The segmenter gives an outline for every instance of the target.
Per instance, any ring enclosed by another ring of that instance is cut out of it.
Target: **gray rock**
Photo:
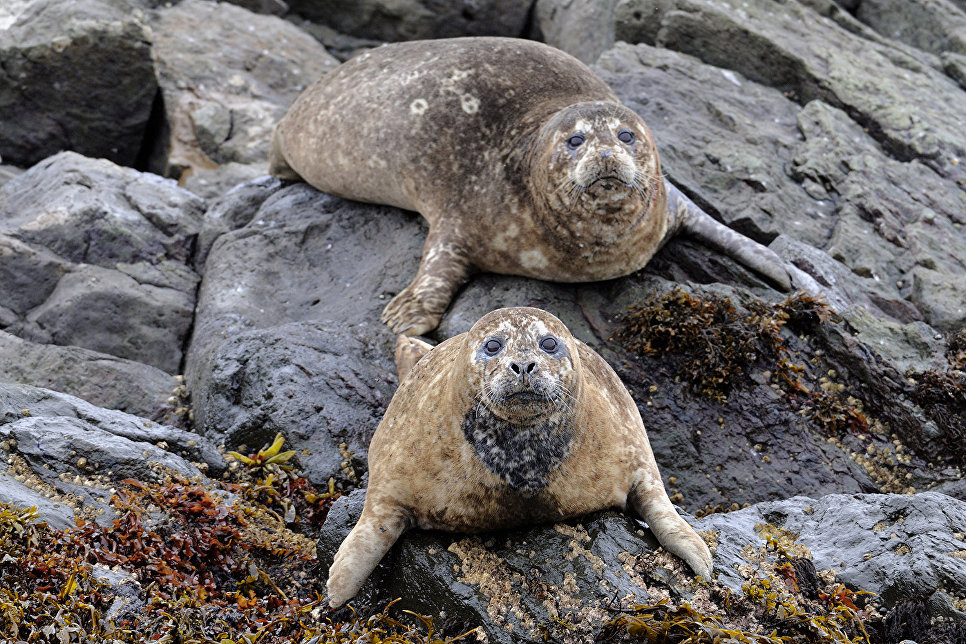
[[[0,31],[0,153],[7,163],[29,166],[61,150],[68,149],[87,155],[106,158],[122,164],[133,165],[137,159],[157,89],[149,42],[138,12],[130,13],[98,0],[64,3],[57,0],[36,0],[23,7],[10,27]]]
[[[136,442],[165,443],[173,454],[195,463],[204,463],[212,473],[218,474],[225,468],[224,460],[214,443],[195,433],[164,425],[119,411],[101,408],[74,396],[33,386],[0,382],[0,425],[6,425],[26,417],[35,418],[63,418],[79,420],[90,424],[100,431]]]
[[[61,279],[47,300],[29,313],[21,331],[25,339],[50,344],[73,345],[145,363],[173,374],[180,371],[183,343],[192,325],[193,293],[141,283],[119,271],[87,265],[79,265]]]
[[[200,182],[220,184],[218,168],[228,163],[227,176],[250,178],[256,172],[265,173],[270,137],[275,124],[302,89],[338,63],[316,40],[293,25],[275,16],[257,14],[238,6],[204,0],[189,0],[159,9],[151,19],[153,48],[164,104],[165,127],[154,143],[149,169],[187,181],[196,172],[203,176],[189,184],[210,196],[212,190]],[[254,164],[257,170],[241,171],[232,164]]]
[[[620,44],[600,57],[596,69],[629,105],[642,114],[651,126],[662,154],[664,171],[703,207],[746,234],[766,243],[780,234],[822,250],[844,263],[862,279],[849,292],[873,310],[903,323],[923,320],[948,331],[962,325],[963,295],[953,286],[963,271],[962,193],[951,176],[939,176],[929,159],[898,160],[844,111],[817,100],[800,107],[777,91],[761,87],[733,71],[703,65],[689,57],[642,45],[634,47]],[[704,94],[713,94],[714,100],[695,100]]]
[[[684,572],[684,564],[668,556],[653,556],[658,542],[633,518],[608,511],[559,524],[473,536],[416,530],[405,533],[365,583],[351,605],[378,608],[392,598],[401,597],[403,607],[426,615],[446,614],[447,619],[480,627],[492,642],[509,643],[539,641],[587,642],[607,618],[607,608],[657,601],[663,592],[678,597],[691,593],[679,580]],[[336,500],[328,515],[317,545],[323,579],[339,545],[358,519],[366,494],[360,490]]]
[[[959,84],[961,88],[966,89],[966,55],[950,53],[944,53],[941,57],[945,72]]]
[[[23,172],[23,170],[12,165],[4,165],[0,164],[0,187],[14,178]],[[1,158],[0,162],[2,162]]]
[[[662,159],[662,171],[705,210],[745,234],[767,244],[781,232],[815,246],[826,240],[830,223],[827,218],[833,204],[810,196],[802,187],[790,181],[786,172],[802,139],[796,120],[800,107],[776,89],[756,84],[733,71],[704,64],[692,57],[645,45],[619,44],[601,56],[594,68],[615,91],[623,102],[643,116],[654,136]],[[706,95],[713,96],[713,100],[695,98]]]
[[[237,5],[255,13],[275,15],[281,16],[288,12],[289,8],[288,4],[283,0],[228,0],[233,4]]]
[[[918,48],[937,54],[948,51],[966,55],[966,13],[950,0],[863,0],[857,7],[856,17],[889,39],[897,40]]]
[[[10,313],[2,317],[7,331],[37,342],[75,345],[146,363],[172,373],[179,373],[182,349],[191,325],[198,276],[188,267],[201,221],[203,202],[169,180],[67,152],[49,158],[0,188],[0,267],[0,294]]]
[[[622,4],[616,0],[537,0],[534,9],[534,27],[536,39],[563,50],[587,64],[592,64],[605,51],[611,48],[615,42],[615,9]]]
[[[37,493],[51,501],[38,504],[42,519],[50,521],[54,525],[63,524],[66,505],[69,516],[78,515],[109,525],[114,513],[107,503],[115,485],[127,478],[145,481],[157,481],[170,474],[186,478],[200,477],[203,472],[187,458],[204,458],[204,468],[221,469],[225,463],[212,445],[197,435],[116,411],[104,410],[72,396],[34,387],[0,383],[0,446],[17,484],[5,485],[0,480],[0,500],[10,503],[33,503]],[[32,491],[25,495],[24,485]]]
[[[328,52],[340,61],[344,61],[368,49],[380,46],[384,42],[376,39],[353,37],[338,31],[327,25],[307,20],[296,14],[288,14],[285,19],[297,26],[323,44]]]
[[[204,272],[204,266],[209,252],[216,239],[222,234],[245,226],[255,215],[262,203],[283,186],[280,180],[270,176],[262,176],[256,179],[239,184],[211,203],[203,218],[195,256],[195,265],[199,272]]]
[[[255,450],[281,430],[296,448],[307,447],[312,455],[301,457],[307,476],[318,484],[339,473],[344,456],[337,446],[344,441],[357,455],[355,462],[364,471],[366,445],[389,398],[395,370],[392,361],[393,335],[376,320],[389,295],[402,289],[416,269],[424,229],[416,216],[391,208],[357,204],[320,193],[302,183],[286,187],[271,182],[239,188],[213,208],[206,220],[215,230],[246,224],[217,238],[208,255],[185,372],[199,430],[234,449],[240,442]]]
[[[887,608],[906,598],[929,596],[939,589],[958,597],[966,593],[966,561],[961,554],[966,547],[962,532],[966,503],[935,492],[912,495],[831,495],[817,499],[798,497],[771,503],[763,503],[732,513],[710,516],[697,521],[696,528],[716,530],[720,538],[715,562],[720,582],[738,588],[743,580],[727,563],[741,560],[740,552],[745,548],[757,522],[766,522],[798,534],[797,542],[808,547],[817,568],[833,570],[838,580],[852,588],[876,592]]]
[[[77,347],[32,343],[7,333],[0,331],[0,381],[13,382],[51,389],[76,396],[100,407],[119,410],[158,422],[177,425],[182,419],[175,414],[175,405],[167,401],[179,385],[171,375],[154,367]]]
[[[532,1],[506,0],[459,0],[455,2],[442,2],[438,0],[363,0],[353,3],[347,3],[336,0],[288,0],[291,10],[311,20],[325,24],[340,32],[362,38],[391,41],[468,36],[498,35],[519,37],[524,35],[528,15]]]
[[[700,57],[704,62],[737,71],[752,80],[790,92],[802,105],[817,98],[842,109],[871,131],[885,151],[903,161],[918,158],[944,178],[953,181],[966,178],[966,169],[956,162],[966,151],[966,136],[955,107],[961,100],[961,90],[941,72],[887,43],[875,43],[846,30],[794,1],[777,6],[767,1],[713,3],[708,0],[675,0],[660,16],[661,28],[654,43]]]
[[[314,484],[324,487],[331,476],[346,486],[358,486],[367,469],[366,460],[368,444],[390,398],[395,384],[395,366],[383,340],[384,330],[363,322],[346,329],[343,324],[313,321],[284,324],[234,334],[209,353],[205,364],[196,366],[192,398],[198,428],[215,440],[236,449],[244,444],[250,452],[270,443],[277,433],[283,433],[286,449],[297,449],[300,469]]]
[[[0,501],[18,508],[36,508],[38,517],[54,528],[63,530],[76,525],[74,508],[60,501],[49,498],[40,491],[29,486],[22,481],[25,477],[19,474],[10,474],[4,471],[0,475]]]

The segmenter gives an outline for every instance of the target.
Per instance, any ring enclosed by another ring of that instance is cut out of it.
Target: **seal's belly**
[[[600,490],[582,489],[578,496],[568,489],[568,482],[561,477],[555,483],[536,493],[522,493],[502,484],[495,486],[476,486],[474,490],[463,489],[463,485],[454,485],[446,496],[438,498],[435,502],[413,509],[419,528],[469,533],[512,528],[560,521],[611,508],[623,509],[626,504],[626,491],[622,494],[615,494],[614,488],[602,485]]]

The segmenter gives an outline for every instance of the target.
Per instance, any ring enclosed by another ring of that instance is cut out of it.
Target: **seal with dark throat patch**
[[[520,39],[483,37],[397,43],[372,49],[342,64],[304,91],[278,125],[272,140],[270,171],[281,178],[303,180],[319,189],[342,197],[419,211],[430,225],[416,278],[384,308],[383,320],[398,333],[418,335],[434,328],[457,290],[477,270],[562,282],[588,282],[618,277],[641,269],[672,235],[685,233],[732,257],[787,291],[791,283],[785,263],[771,250],[715,221],[663,178],[653,137],[641,117],[621,104],[614,92],[582,62],[545,44]]]
[[[615,373],[597,353],[575,338],[557,318],[537,308],[505,308],[487,314],[468,331],[431,348],[420,340],[399,340],[396,354],[405,358],[400,385],[374,435],[369,448],[369,484],[361,517],[334,557],[327,584],[330,606],[337,607],[348,601],[403,532],[413,527],[471,533],[567,519],[607,508],[629,509],[644,520],[665,548],[685,560],[695,572],[709,579],[712,569],[712,557],[703,539],[677,514],[666,493],[637,406]]]

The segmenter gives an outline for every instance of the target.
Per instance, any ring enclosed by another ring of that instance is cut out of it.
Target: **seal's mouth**
[[[530,390],[525,390],[523,391],[513,392],[504,397],[504,402],[518,403],[522,403],[542,401],[546,401],[546,396],[542,395]]]
[[[607,190],[613,190],[621,188],[628,189],[633,189],[632,185],[627,183],[619,177],[615,175],[604,175],[593,180],[588,186],[588,188],[597,187]]]

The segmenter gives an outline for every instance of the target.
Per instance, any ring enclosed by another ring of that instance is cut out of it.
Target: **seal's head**
[[[545,199],[548,209],[560,215],[572,215],[558,220],[572,219],[596,221],[619,230],[634,223],[644,213],[662,185],[659,162],[652,136],[643,120],[635,112],[620,104],[600,101],[571,104],[553,114],[539,130],[530,161],[531,191]]]
[[[550,313],[534,308],[506,308],[489,313],[474,324],[464,339],[468,387],[475,395],[476,409],[504,422],[514,424],[544,422],[552,418],[567,415],[577,397],[579,388],[579,365],[575,341],[564,324]]]

